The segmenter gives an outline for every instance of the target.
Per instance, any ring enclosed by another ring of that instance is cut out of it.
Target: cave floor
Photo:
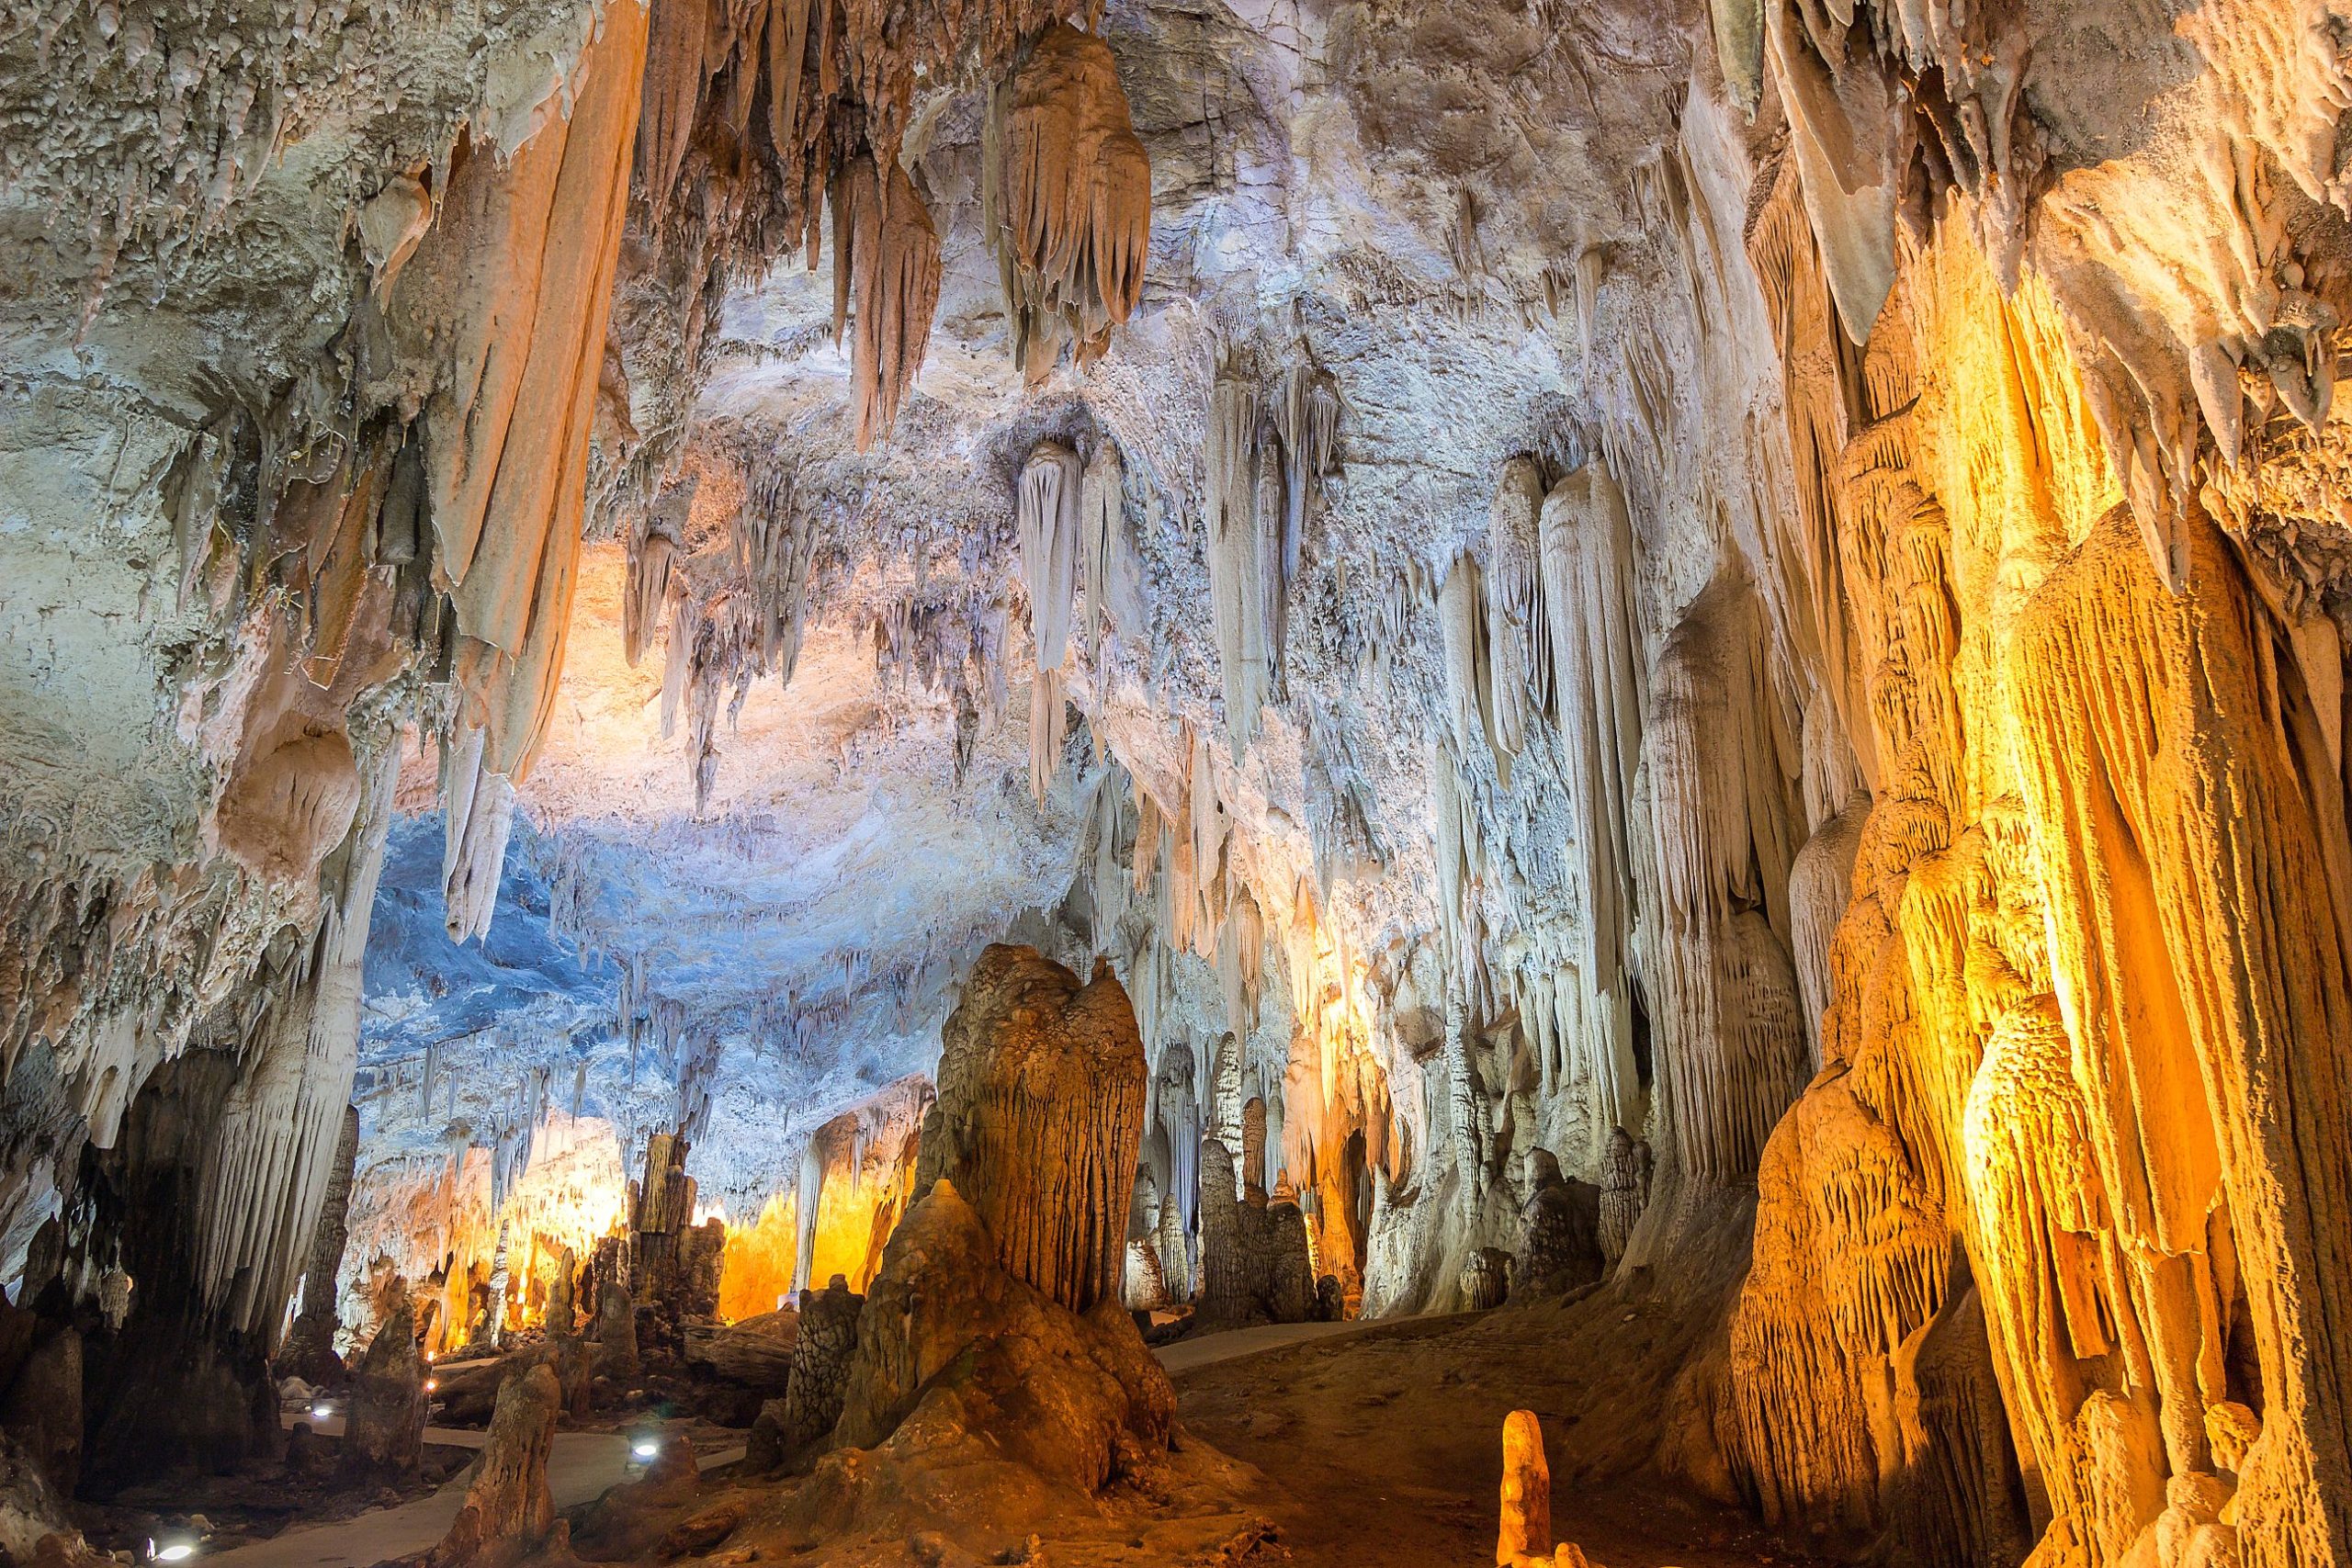
[[[1281,1546],[1296,1564],[1352,1568],[1419,1568],[1492,1562],[1498,1517],[1502,1420],[1513,1408],[1532,1408],[1542,1420],[1553,1470],[1555,1536],[1581,1546],[1600,1568],[1706,1568],[1817,1562],[1770,1539],[1744,1516],[1653,1479],[1584,1478],[1631,1467],[1633,1434],[1657,1434],[1658,1382],[1645,1373],[1681,1349],[1687,1333],[1666,1314],[1621,1302],[1404,1320],[1175,1370],[1180,1415],[1186,1431],[1259,1471],[1262,1484],[1243,1502],[1279,1526]],[[1613,1332],[1608,1357],[1561,1355],[1563,1339],[1587,1338],[1603,1311]]]

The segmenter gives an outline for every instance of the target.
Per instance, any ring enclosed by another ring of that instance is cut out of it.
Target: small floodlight
[[[149,1544],[149,1557],[154,1562],[175,1563],[187,1561],[197,1552],[197,1544],[192,1539],[174,1538],[163,1540],[150,1540]]]
[[[656,1438],[648,1437],[636,1439],[632,1447],[633,1455],[641,1460],[649,1460],[657,1456],[660,1450],[660,1441]]]
[[[313,1418],[323,1420],[331,1417],[333,1414],[332,1405],[322,1401],[314,1404],[311,1408],[311,1414]]]

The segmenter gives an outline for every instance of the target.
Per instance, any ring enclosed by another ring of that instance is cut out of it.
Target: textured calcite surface
[[[784,1357],[717,1330],[804,1301],[776,1458],[890,1445],[882,1482],[829,1455],[791,1528],[919,1534],[923,1484],[1036,1401],[1002,1508],[1160,1472],[1169,1403],[1125,1309],[1219,1325],[1493,1309],[1495,1354],[1606,1361],[1616,1431],[1576,1463],[1671,1477],[1832,1553],[1965,1566],[2352,1568],[2352,802],[2345,757],[2352,479],[2336,352],[2352,313],[2352,15],[2332,0],[1585,4],[969,0],[28,0],[0,22],[0,1363],[28,1548],[62,1489],[104,1494],[189,1461],[268,1462],[275,1376],[358,1374],[398,1419],[359,1446],[397,1472],[413,1460],[410,1336],[507,1358],[474,1389],[518,1448],[478,1489],[473,1543],[545,1541],[544,1433],[590,1382],[732,1363],[760,1399]],[[1511,1439],[1519,1558],[1546,1551],[1532,1418]]]

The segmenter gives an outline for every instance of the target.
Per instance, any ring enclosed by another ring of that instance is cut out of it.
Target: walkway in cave
[[[1686,1340],[1687,1330],[1653,1309],[1614,1303],[1603,1325],[1593,1309],[1545,1308],[1404,1320],[1333,1337],[1317,1337],[1171,1368],[1185,1429],[1261,1472],[1264,1485],[1247,1501],[1280,1527],[1280,1543],[1300,1568],[1418,1568],[1492,1562],[1497,1524],[1502,1420],[1513,1408],[1533,1408],[1542,1419],[1554,1473],[1553,1516],[1557,1539],[1574,1541],[1606,1568],[1723,1568],[1810,1564],[1815,1560],[1776,1545],[1742,1515],[1652,1481],[1579,1481],[1579,1470],[1617,1471],[1632,1439],[1657,1438],[1660,1412],[1642,1369]],[[1637,1402],[1646,1401],[1645,1423],[1634,1420]]]
[[[430,1549],[445,1536],[464,1501],[470,1472],[461,1472],[432,1495],[397,1506],[371,1510],[346,1520],[290,1529],[273,1538],[203,1558],[208,1568],[358,1568]],[[564,1432],[556,1433],[548,1464],[549,1486],[559,1509],[590,1502],[627,1476],[631,1437],[622,1432]],[[484,1441],[483,1431],[427,1427],[425,1444],[479,1449]],[[707,1456],[701,1467],[708,1471],[743,1457],[741,1449]],[[323,1436],[340,1436],[340,1416],[314,1422]]]

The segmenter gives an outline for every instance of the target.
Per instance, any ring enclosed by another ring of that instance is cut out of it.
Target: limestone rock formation
[[[852,355],[858,413],[855,445],[862,451],[895,423],[902,399],[922,367],[940,288],[940,242],[928,212],[902,165],[893,163],[884,176],[870,157],[858,157],[835,175],[831,187],[835,286],[834,333],[837,343],[853,314],[855,321]]]
[[[353,1372],[345,1413],[345,1460],[348,1465],[397,1477],[412,1475],[418,1467],[430,1400],[426,1390],[424,1364],[417,1348],[413,1307],[404,1303],[382,1322]]]
[[[1795,4],[1080,7],[1027,0],[21,0],[0,33],[0,1315],[1,1543],[16,1560],[79,1561],[53,1502],[276,1457],[278,1380],[372,1347],[351,1447],[398,1456],[413,1424],[413,1323],[458,1415],[547,1376],[560,1404],[704,1394],[812,1469],[772,1483],[793,1550],[967,1551],[914,1504],[942,1472],[989,1478],[990,1556],[1012,1514],[1139,1510],[1184,1466],[1127,1306],[1222,1323],[1521,1303],[1442,1333],[1583,1380],[1564,1468],[1724,1499],[1821,1555],[1964,1568],[2352,1563],[2352,773],[2346,773],[2352,428],[2335,397],[2352,304],[2346,18],[2331,0]],[[723,1499],[640,1509],[629,1549],[734,1552]],[[555,1550],[535,1501],[491,1498],[506,1555]],[[794,1356],[739,1325],[806,1299]]]
[[[848,1393],[850,1374],[859,1345],[859,1325],[866,1300],[847,1288],[846,1280],[836,1274],[822,1292],[805,1293],[801,1301],[799,1332],[796,1340],[787,1390],[776,1416],[775,1437],[779,1462],[791,1462],[831,1433],[841,1418]]]
[[[1050,1481],[1091,1494],[1165,1446],[1173,1417],[1174,1393],[1115,1297],[1104,1298],[1079,1315],[994,1263],[998,1245],[978,1211],[944,1177],[908,1212],[865,1305],[835,1443],[863,1450],[888,1440],[899,1450],[952,1450],[984,1434],[988,1445]]]
[[[1500,1519],[1494,1559],[1499,1568],[1597,1568],[1577,1546],[1569,1542],[1554,1543],[1551,1478],[1540,1423],[1533,1411],[1515,1410],[1506,1418],[1503,1433],[1503,1472],[1500,1492]]]
[[[1121,1298],[1125,1259],[1125,1227],[1141,1138],[1145,1070],[1137,1027],[1125,990],[1102,965],[1083,987],[1069,971],[1033,951],[996,943],[982,953],[944,1031],[938,1100],[925,1122],[916,1179],[917,1198],[938,1179],[953,1180],[989,1230],[1007,1273],[1078,1314]]]
[[[1112,327],[1127,320],[1140,297],[1149,244],[1151,177],[1148,156],[1135,135],[1111,51],[1102,36],[1056,22],[1031,42],[1027,58],[991,95],[983,162],[986,198],[982,223],[1001,271],[1006,309],[1012,321],[1014,358],[1033,383],[1049,370],[1066,338],[1082,362],[1102,354]]]
[[[560,1529],[548,1481],[548,1463],[561,1398],[554,1373],[545,1366],[534,1366],[509,1378],[502,1387],[477,1471],[447,1534],[422,1561],[426,1568],[457,1568],[471,1564],[503,1564],[525,1561],[548,1549]]]
[[[1234,1162],[1220,1139],[1206,1140],[1202,1153],[1201,1285],[1195,1317],[1201,1325],[1221,1328],[1261,1323],[1310,1322],[1317,1314],[1317,1294],[1304,1218],[1295,1201],[1273,1201],[1261,1190],[1237,1195]]]
[[[1605,1194],[1589,1184],[1572,1181],[1561,1175],[1557,1160],[1547,1151],[1537,1149],[1529,1155],[1533,1188],[1522,1209],[1523,1232],[1508,1270],[1509,1293],[1515,1299],[1536,1293],[1559,1294],[1600,1282],[1607,1268],[1601,1226]]]
[[[278,1358],[277,1369],[316,1383],[339,1380],[345,1369],[334,1348],[334,1332],[339,1323],[337,1284],[347,1239],[348,1208],[359,1134],[357,1108],[347,1106],[340,1139],[329,1167],[329,1182],[322,1196],[320,1213],[304,1267],[302,1305]]]

